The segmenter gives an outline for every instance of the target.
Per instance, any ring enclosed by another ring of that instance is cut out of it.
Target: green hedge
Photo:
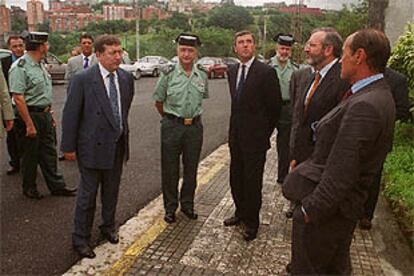
[[[411,244],[414,248],[414,239],[413,235],[414,231],[414,124],[397,122],[394,135],[393,151],[387,157],[384,167],[384,179],[385,185],[384,190],[384,194],[390,202],[395,214],[396,214],[403,231],[407,234],[406,236],[412,239]]]

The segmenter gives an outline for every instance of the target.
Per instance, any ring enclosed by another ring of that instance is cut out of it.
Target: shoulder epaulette
[[[296,63],[292,62],[290,63],[294,66],[292,67],[295,67],[295,69],[299,69],[301,67]]]
[[[199,64],[196,64],[197,69],[198,69],[208,74],[208,70],[202,65],[198,63]]]
[[[24,58],[20,58],[17,64],[19,67],[23,67],[25,65],[26,61]]]
[[[171,64],[166,67],[161,68],[161,72],[165,74],[166,75],[167,75],[173,71],[174,71],[176,65],[175,64]]]

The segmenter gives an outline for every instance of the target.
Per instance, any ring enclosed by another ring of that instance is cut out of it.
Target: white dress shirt
[[[237,86],[235,87],[238,87],[241,76],[242,69],[242,65],[244,65],[246,66],[245,69],[244,81],[246,81],[246,78],[248,75],[249,70],[255,58],[254,55],[249,61],[243,64],[244,63],[240,63],[238,70],[237,77]]]

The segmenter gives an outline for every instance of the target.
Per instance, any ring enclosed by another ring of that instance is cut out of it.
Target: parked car
[[[235,64],[239,64],[240,62],[240,60],[234,57],[225,57],[221,59],[223,60],[223,61],[227,66]]]
[[[166,58],[165,57],[157,56],[145,56],[138,61],[138,67],[141,72],[142,76],[149,75],[154,77],[158,77],[161,70],[165,70],[169,66],[173,64],[173,63]]]
[[[120,66],[120,68],[121,68],[126,71],[131,73],[133,75],[134,79],[139,80],[141,77],[141,71],[139,68],[139,63],[137,62],[133,62],[128,59],[124,59],[123,57],[123,60]]]
[[[203,66],[208,72],[208,78],[212,79],[217,78],[225,78],[227,73],[228,68],[226,64],[224,64],[221,58],[206,57],[202,57],[197,63]]]
[[[54,83],[63,83],[64,81],[65,72],[67,64],[64,63],[59,60],[54,54],[50,53],[48,53],[48,54],[44,60],[45,66],[51,76],[53,84]]]

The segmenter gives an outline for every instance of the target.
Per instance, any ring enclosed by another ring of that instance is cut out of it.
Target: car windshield
[[[211,64],[215,64],[215,61],[212,59],[201,59],[200,62],[200,64],[209,65]]]
[[[154,57],[149,57],[151,58],[147,58],[146,61],[146,62],[151,63],[158,63],[159,61],[159,59]]]

